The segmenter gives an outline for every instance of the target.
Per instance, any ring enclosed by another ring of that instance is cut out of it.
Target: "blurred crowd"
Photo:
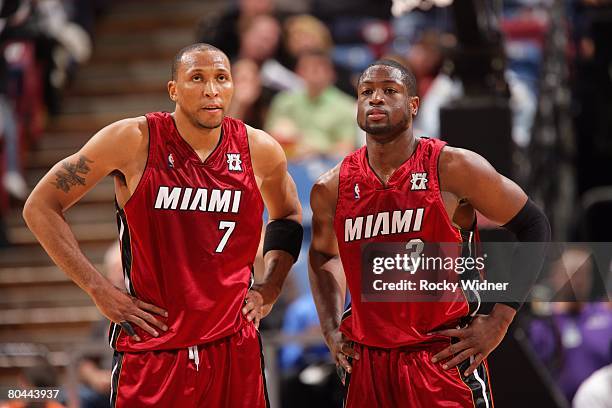
[[[450,8],[415,9],[398,17],[391,14],[392,0],[235,0],[218,13],[205,16],[196,29],[198,41],[214,44],[231,58],[235,93],[228,114],[273,135],[285,149],[304,209],[305,239],[310,237],[309,189],[316,177],[337,163],[342,157],[364,143],[364,134],[356,125],[356,83],[361,70],[378,58],[391,58],[409,67],[416,75],[421,106],[414,125],[417,136],[440,137],[440,108],[465,93],[461,79],[453,74],[452,52],[458,44]],[[26,150],[40,135],[46,117],[59,111],[61,90],[67,84],[75,67],[89,56],[93,17],[102,8],[103,1],[22,0],[0,2],[0,123],[2,191],[0,213],[7,208],[8,195],[21,200],[27,193],[22,158]],[[612,158],[612,79],[604,67],[612,67],[612,47],[603,40],[612,38],[612,2],[601,0],[566,1],[568,48],[565,53],[570,69],[570,86],[575,99],[571,111],[577,139],[577,154],[570,158],[576,167],[578,191],[612,184],[612,172],[598,168]],[[569,403],[582,385],[609,380],[612,361],[612,309],[609,303],[575,302],[544,305],[535,303],[527,325],[531,344]],[[505,0],[497,3],[506,60],[503,74],[508,87],[512,117],[512,141],[518,150],[528,150],[542,104],[539,93],[542,81],[541,66],[547,52],[551,0]],[[283,406],[338,406],[338,384],[325,344],[305,347],[294,343],[281,348],[278,357],[283,376]],[[262,330],[279,330],[288,335],[316,333],[319,329],[316,311],[308,286],[306,256],[301,256],[279,301],[271,315],[262,322]],[[105,391],[106,366],[87,358],[81,366],[83,400]],[[590,291],[591,267],[587,258],[578,252],[567,252],[558,261],[579,263],[575,280],[582,291]],[[611,237],[576,236],[572,239],[612,241]],[[597,272],[606,277],[610,270]],[[601,293],[597,299],[610,300]]]
[[[59,113],[62,91],[70,81],[78,65],[86,61],[91,55],[95,16],[104,6],[105,0],[86,1],[76,0],[6,0],[0,2],[0,247],[8,243],[3,219],[11,203],[22,204],[29,192],[24,173],[25,159],[29,150],[39,139],[50,116]]]

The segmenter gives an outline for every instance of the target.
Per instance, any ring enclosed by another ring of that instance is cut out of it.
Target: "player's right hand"
[[[167,330],[167,326],[153,315],[154,314],[165,317],[168,315],[166,311],[154,305],[142,301],[125,293],[110,284],[110,287],[106,288],[92,296],[93,299],[100,312],[110,320],[122,326],[131,337],[136,341],[141,341],[141,339],[134,331],[130,324],[135,324],[153,336],[158,337],[159,333],[153,326],[165,331]]]
[[[352,373],[352,367],[348,360],[348,357],[359,361],[359,355],[353,347],[353,343],[338,330],[326,336],[325,337],[327,344],[334,359],[337,364],[349,373]]]

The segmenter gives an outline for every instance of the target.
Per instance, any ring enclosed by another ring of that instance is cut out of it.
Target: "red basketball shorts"
[[[376,408],[408,407],[412,408],[461,407],[494,408],[486,363],[481,363],[477,370],[466,378],[462,373],[471,365],[468,360],[449,370],[444,370],[439,363],[433,364],[430,359],[449,344],[441,343],[426,349],[379,349],[355,344],[355,348],[360,356],[360,360],[352,360],[352,373],[345,376],[345,407],[355,408],[359,407]]]
[[[128,353],[115,352],[112,373],[111,407],[124,408],[151,407],[186,407],[216,407],[223,408],[246,407],[263,408],[269,406],[265,384],[261,339],[253,324],[246,324],[239,333],[202,345],[186,349]]]

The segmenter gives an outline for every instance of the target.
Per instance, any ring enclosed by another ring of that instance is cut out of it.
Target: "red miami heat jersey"
[[[436,139],[420,138],[413,155],[394,172],[385,187],[369,165],[365,146],[345,158],[340,167],[338,198],[334,224],[341,259],[351,295],[351,307],[345,312],[340,330],[354,341],[371,347],[392,348],[429,342],[433,339],[426,334],[435,329],[454,327],[473,310],[463,296],[456,302],[365,302],[361,299],[361,280],[362,245],[372,242],[407,242],[413,239],[420,239],[424,242],[447,243],[463,243],[461,231],[452,225],[445,208],[439,187],[438,172],[438,158],[445,143]],[[394,222],[401,219],[401,224]]]
[[[134,193],[117,215],[125,283],[130,294],[142,300],[167,310],[168,318],[160,318],[169,328],[166,332],[158,330],[160,336],[156,338],[133,324],[142,341],[136,343],[119,325],[111,324],[109,335],[111,346],[120,351],[175,349],[197,345],[230,335],[238,331],[246,321],[240,310],[250,284],[253,262],[257,251],[262,228],[263,202],[254,176],[249,150],[246,128],[243,122],[226,117],[222,120],[220,142],[204,162],[180,135],[170,114],[164,112],[146,114],[149,131],[149,155],[143,175]]]

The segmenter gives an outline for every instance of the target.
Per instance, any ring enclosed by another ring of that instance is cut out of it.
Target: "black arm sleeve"
[[[548,243],[551,239],[551,229],[546,214],[529,199],[520,211],[507,223],[502,227],[514,233],[519,243],[515,251],[513,258],[517,262],[513,262],[513,277],[519,284],[519,292],[513,293],[513,299],[509,301],[499,302],[518,310],[526,298],[542,268],[545,259],[548,245],[542,243]]]
[[[529,198],[526,203],[520,211],[507,223],[502,227],[514,233],[518,241],[523,242],[549,242],[551,238],[551,232],[550,225],[546,216],[539,207],[537,207]]]
[[[271,221],[267,226],[264,237],[264,241],[263,252],[264,256],[269,250],[281,250],[289,253],[294,259],[294,263],[297,261],[301,248],[303,237],[303,228],[301,224],[292,220],[282,219]]]

